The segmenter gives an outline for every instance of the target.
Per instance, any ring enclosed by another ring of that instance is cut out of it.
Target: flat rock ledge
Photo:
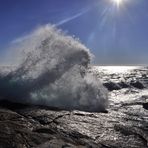
[[[33,147],[38,148],[148,148],[148,110],[142,107],[145,105],[141,103],[133,104],[134,103],[120,105],[108,110],[108,113],[94,113],[78,111],[66,111],[48,107],[23,105],[16,103],[12,103],[5,101],[0,101],[0,148],[29,148]]]

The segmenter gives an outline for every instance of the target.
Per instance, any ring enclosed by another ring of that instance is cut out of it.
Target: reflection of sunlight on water
[[[116,74],[121,73],[126,73],[130,72],[130,71],[138,68],[138,66],[97,66],[94,68],[105,72],[110,74],[113,73],[111,74],[118,73]]]
[[[124,88],[126,89],[116,90],[115,90],[109,93],[110,95],[110,100],[113,104],[115,103],[120,104],[124,102],[124,103],[129,102],[133,102],[137,101],[135,102],[141,102],[139,101],[144,102],[148,99],[144,99],[147,98],[148,98],[148,90],[146,89],[142,90],[134,89],[132,91],[128,89]]]

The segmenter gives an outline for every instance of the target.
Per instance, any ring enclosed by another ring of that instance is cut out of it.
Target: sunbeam
[[[118,8],[123,2],[123,0],[112,0],[117,6]]]
[[[126,17],[126,19],[131,25],[135,22],[134,21],[132,18],[132,13],[131,15],[127,6],[131,1],[127,0],[107,0],[103,2],[101,0],[97,5],[99,9],[98,10],[98,20],[96,20],[96,24],[94,28],[90,34],[87,41],[87,45],[91,45],[90,48],[92,48],[95,46],[97,46],[96,41],[96,37],[98,40],[99,36],[99,33],[103,33],[100,40],[98,41],[101,47],[101,49],[103,49],[102,53],[105,55],[110,47],[115,48],[113,47],[117,47],[120,48],[120,44],[116,41],[119,39],[120,34],[119,34],[122,24],[119,23],[121,20],[121,19]],[[120,24],[120,26],[118,25]],[[101,5],[101,8],[100,7]]]

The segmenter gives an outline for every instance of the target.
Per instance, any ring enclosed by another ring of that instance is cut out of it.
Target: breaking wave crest
[[[0,74],[0,98],[10,100],[10,101],[41,105],[52,106],[61,108],[66,109],[76,109],[88,111],[103,111],[107,107],[108,101],[107,91],[93,74],[88,73],[88,67],[92,56],[88,49],[77,40],[69,36],[64,34],[61,30],[56,29],[54,26],[47,25],[37,29],[26,38],[19,43],[19,50],[21,53],[19,56],[20,60],[15,69],[5,74]]]

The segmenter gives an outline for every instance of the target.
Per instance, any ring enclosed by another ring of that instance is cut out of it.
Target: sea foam
[[[88,72],[88,67],[90,63],[92,55],[90,52],[79,40],[67,35],[60,30],[55,27],[50,25],[46,25],[38,28],[27,36],[18,42],[17,41],[18,52],[16,49],[16,58],[19,57],[19,60],[15,69],[12,70],[6,74],[0,75],[0,98],[9,100],[14,102],[18,102],[34,104],[50,106],[58,107],[64,109],[75,109],[87,111],[104,111],[108,104],[108,98],[107,91],[96,77]]]

